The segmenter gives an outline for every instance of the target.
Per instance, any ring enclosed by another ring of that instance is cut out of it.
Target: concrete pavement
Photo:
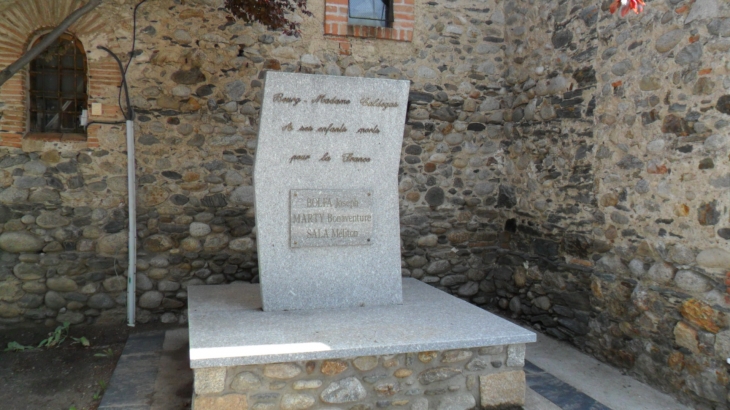
[[[531,364],[543,370],[565,384],[586,395],[607,408],[618,410],[690,410],[690,408],[681,404],[674,398],[632,378],[624,374],[619,370],[579,351],[567,343],[558,341],[538,332],[537,342],[528,345],[526,353],[526,361]],[[526,364],[526,370],[529,387],[531,370]],[[564,396],[559,401],[565,406],[568,398]],[[540,388],[534,383],[531,387],[540,392]],[[581,409],[585,407],[561,407]]]

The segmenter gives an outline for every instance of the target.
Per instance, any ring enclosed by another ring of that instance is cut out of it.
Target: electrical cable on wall
[[[116,54],[106,47],[98,46],[97,48],[107,52],[117,61],[122,77],[122,81],[120,86],[119,99],[119,107],[125,119],[125,121],[93,121],[86,123],[86,128],[91,125],[95,124],[116,125],[126,124],[126,121],[132,120],[134,119],[134,113],[128,91],[126,78],[121,61]],[[127,105],[129,113],[126,113],[121,103],[121,94],[123,90],[125,92]]]
[[[136,252],[137,248],[136,207],[136,167],[135,148],[134,125],[135,115],[129,92],[126,73],[135,55],[137,16],[137,9],[148,0],[143,0],[135,6],[133,13],[133,30],[132,47],[126,68],[117,55],[107,47],[99,46],[97,48],[105,51],[113,57],[118,64],[122,78],[118,98],[119,107],[126,121],[122,122],[113,122],[97,121],[89,122],[86,126],[93,124],[126,124],[127,156],[127,177],[129,216],[128,249],[129,261],[127,275],[127,312],[128,326],[135,327],[136,287],[136,263],[137,257]],[[125,112],[122,102],[122,91],[124,91],[127,109]]]
[[[127,83],[125,70],[123,69],[123,65],[120,59],[114,52],[107,48],[103,46],[98,46],[97,48],[105,51],[111,55],[117,62],[122,76],[122,80],[120,88],[120,97],[123,90],[126,97],[126,103],[128,111],[129,112],[125,112],[121,104],[119,105],[123,115],[127,121],[134,121],[134,110],[132,106]]]
[[[105,51],[111,55],[118,63],[122,77],[122,81],[118,96],[118,104],[125,120],[129,120],[133,121],[135,118],[134,112],[129,94],[126,75],[130,65],[135,56],[136,38],[137,16],[138,8],[149,0],[143,0],[135,6],[133,12],[133,28],[132,45],[127,64],[124,66],[118,56],[109,49],[103,46],[98,46],[97,48]],[[86,127],[96,124],[113,125],[121,125],[126,123],[126,121],[112,121],[108,122],[104,121],[91,121],[86,124]],[[126,104],[129,112],[125,111],[121,100],[123,90],[126,96]]]
[[[135,6],[133,13],[133,20],[132,47],[129,60],[123,72],[125,76],[131,63],[135,56],[136,35],[137,19],[137,11],[139,7],[143,4],[149,0],[143,0]]]

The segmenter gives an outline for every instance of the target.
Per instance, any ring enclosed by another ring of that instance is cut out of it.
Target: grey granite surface
[[[269,71],[266,78],[254,170],[255,200],[259,270],[264,310],[269,311],[397,304],[402,300],[401,284],[398,188],[397,178],[409,89],[408,81],[283,73]],[[364,214],[355,208],[335,207],[333,194],[304,210],[290,201],[297,190],[352,191],[351,197],[341,196],[345,202],[359,197],[363,191],[373,194]],[[316,214],[335,215],[344,219],[336,223],[320,222]],[[365,224],[347,222],[345,217],[370,215],[372,219]],[[293,220],[293,208],[301,215],[311,214],[306,226]],[[346,239],[354,232],[369,234],[365,241]],[[292,232],[304,243],[291,236]]]
[[[238,284],[207,286],[192,286],[188,288],[191,368],[196,368],[285,362],[464,348],[533,342],[537,339],[534,333],[428,285],[411,278],[403,279],[403,304],[329,309],[266,312],[261,310],[262,305],[258,285]]]

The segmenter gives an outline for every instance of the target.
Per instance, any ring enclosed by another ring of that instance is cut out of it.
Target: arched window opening
[[[36,133],[83,134],[85,131],[80,122],[80,116],[87,105],[88,100],[87,91],[87,62],[84,49],[80,41],[71,34],[63,34],[39,56],[31,62],[30,69],[29,94],[30,98],[29,111],[29,132]],[[34,46],[44,37],[40,37],[33,45]]]

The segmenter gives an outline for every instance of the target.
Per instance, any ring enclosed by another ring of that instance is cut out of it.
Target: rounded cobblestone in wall
[[[160,306],[161,303],[164,296],[162,293],[155,291],[147,291],[140,296],[138,303],[139,306],[146,309],[154,309]]]
[[[353,377],[349,377],[332,383],[321,392],[320,398],[323,402],[331,404],[347,403],[362,400],[367,396],[367,392],[359,380]]]
[[[283,394],[280,404],[282,410],[300,410],[307,409],[311,407],[315,404],[315,398],[310,395],[306,394]]]
[[[289,379],[294,377],[301,373],[302,369],[293,364],[287,363],[277,364],[266,365],[264,368],[264,375],[271,378],[278,379]]]
[[[56,278],[49,278],[46,282],[46,286],[50,289],[54,291],[61,292],[68,292],[77,291],[78,287],[77,283],[72,280],[68,278],[62,277]]]
[[[426,370],[418,375],[418,379],[421,384],[426,385],[442,381],[447,380],[461,374],[461,372],[459,369],[448,367],[442,367],[438,368]]]
[[[59,323],[63,323],[68,322],[71,324],[80,324],[85,321],[85,317],[83,313],[72,311],[66,311],[68,312],[61,313],[56,316],[56,321]]]
[[[102,255],[117,256],[128,253],[128,234],[124,233],[115,233],[117,234],[105,235],[98,240],[96,249],[98,253]]]
[[[228,245],[231,250],[239,252],[248,253],[255,251],[256,245],[252,238],[237,238],[230,241]]]
[[[220,251],[224,249],[228,246],[229,242],[229,237],[225,234],[220,233],[218,234],[214,234],[208,235],[203,243],[203,250],[209,252],[216,252]]]
[[[43,294],[46,292],[47,288],[44,283],[33,281],[35,282],[26,282],[22,284],[22,290],[28,293],[39,294]]]
[[[89,307],[96,309],[108,309],[112,308],[116,306],[116,304],[112,298],[107,294],[103,293],[99,293],[91,296],[87,303]]]
[[[105,279],[103,282],[103,286],[106,291],[111,292],[119,292],[125,290],[127,285],[127,278],[120,276],[116,276]]]
[[[373,369],[378,366],[378,357],[374,356],[362,356],[353,360],[353,366],[361,371],[368,371]]]
[[[708,268],[712,268],[730,270],[730,252],[719,248],[711,248],[702,251],[696,258],[698,264],[703,267]]]
[[[180,289],[180,285],[179,283],[167,280],[161,280],[158,284],[158,290],[162,292],[169,292],[176,291]]]
[[[157,234],[151,236],[144,241],[144,249],[150,252],[158,253],[159,252],[163,252],[173,248],[174,244],[171,238],[165,235]]]
[[[197,222],[193,222],[190,226],[190,232],[191,236],[196,237],[203,237],[207,235],[211,232],[211,228],[208,224]]]
[[[53,291],[50,291],[45,294],[44,301],[45,305],[51,309],[55,309],[56,310],[65,307],[67,303],[65,299],[57,292]]]
[[[320,368],[320,372],[325,375],[330,376],[336,375],[348,369],[348,364],[341,360],[325,360],[322,364]]]
[[[443,353],[441,359],[441,363],[452,363],[459,362],[467,360],[472,357],[472,352],[468,350],[453,350],[451,351],[447,351]]]
[[[41,279],[45,277],[47,270],[46,268],[36,264],[28,263],[19,263],[13,267],[13,272],[16,277],[24,281]]]
[[[164,312],[160,317],[160,322],[168,324],[173,323],[177,323],[179,322],[178,318],[176,314],[171,312]]]
[[[41,251],[44,245],[44,241],[29,232],[19,231],[17,232],[5,232],[0,235],[0,249],[7,252],[18,253],[29,252],[33,253]]]

